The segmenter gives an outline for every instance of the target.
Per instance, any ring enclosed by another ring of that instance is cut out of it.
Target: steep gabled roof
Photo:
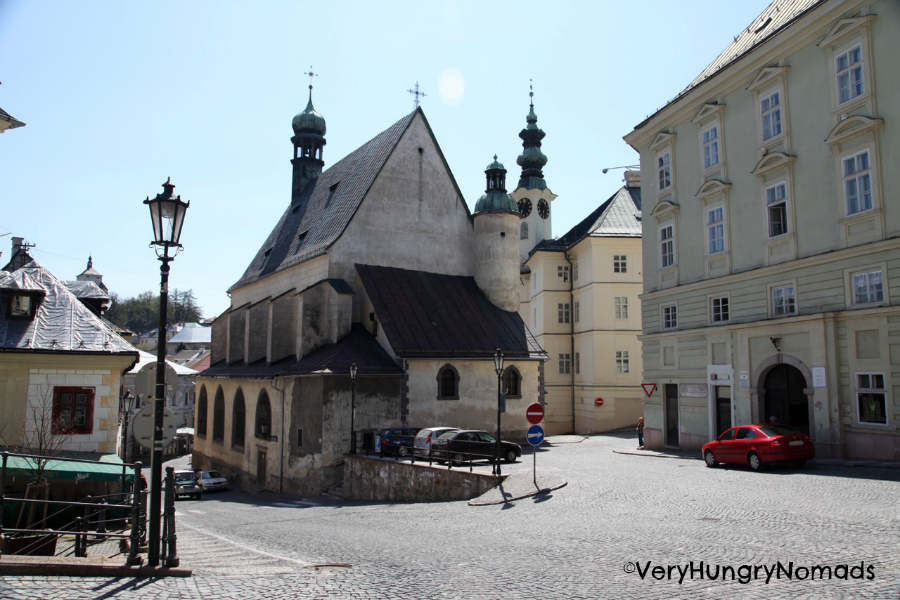
[[[189,326],[186,324],[181,330],[168,340],[167,344],[190,343],[200,343],[211,344],[211,327],[201,326]]]
[[[635,127],[639,130],[655,116],[684,97],[697,87],[739,61],[743,57],[790,26],[798,19],[825,2],[827,0],[774,0],[751,24],[735,37],[733,42],[692,81],[682,92]]]
[[[416,109],[323,172],[285,212],[238,282],[233,285],[229,291],[322,254],[335,242],[344,230],[399,141],[417,114],[423,114],[421,109]]]
[[[0,271],[0,350],[17,350],[104,353],[133,353],[136,359],[138,351],[116,333],[78,300],[76,296],[59,280],[34,260],[13,272]],[[33,319],[11,319],[7,317],[6,305],[12,292],[36,292],[41,298]]]
[[[356,268],[392,349],[402,358],[442,358],[459,357],[490,358],[499,347],[507,357],[532,358],[543,356],[542,351],[518,313],[505,311],[491,303],[470,276],[453,276],[394,268],[357,264]]]

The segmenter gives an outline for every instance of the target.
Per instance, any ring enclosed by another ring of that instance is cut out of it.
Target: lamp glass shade
[[[355,380],[357,372],[357,367],[355,363],[350,364],[350,371],[351,379]]]
[[[504,356],[500,349],[497,349],[494,357],[495,365],[495,369],[498,375],[503,372],[504,360]]]
[[[154,236],[154,243],[160,245],[175,246],[179,245],[179,241],[187,208],[189,204],[177,198],[157,196],[154,200],[145,200],[145,204],[149,204]]]

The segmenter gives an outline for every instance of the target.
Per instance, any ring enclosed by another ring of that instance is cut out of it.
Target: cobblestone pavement
[[[617,453],[634,450],[634,440],[614,435],[588,437],[558,436],[537,454],[538,473],[568,481],[566,488],[504,505],[470,506],[465,502],[390,505],[343,503],[327,498],[252,496],[236,492],[205,495],[201,502],[179,501],[179,553],[183,566],[194,569],[194,578],[148,579],[0,578],[0,597],[9,599],[156,598],[245,599],[249,598],[474,599],[537,598],[900,598],[900,469],[814,464],[801,469],[774,469],[755,474],[745,468],[706,468],[701,460],[678,460]],[[528,455],[504,472],[531,475],[532,455]],[[690,568],[682,581],[677,567]],[[784,570],[767,576],[780,563]],[[819,569],[831,567],[831,578]],[[793,580],[785,574],[793,564]]]

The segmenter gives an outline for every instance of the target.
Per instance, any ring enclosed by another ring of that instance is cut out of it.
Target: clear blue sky
[[[1,267],[8,260],[12,235],[34,243],[33,256],[60,278],[72,279],[83,270],[90,253],[108,288],[125,298],[158,288],[159,270],[150,242],[150,220],[142,199],[162,191],[161,185],[170,175],[178,193],[191,201],[182,238],[185,249],[172,265],[171,287],[194,290],[206,316],[214,316],[230,306],[225,290],[238,279],[290,201],[291,119],[306,106],[309,66],[315,70],[314,105],[327,121],[326,168],[414,109],[410,88],[420,82],[423,109],[470,208],[484,190],[484,169],[495,152],[515,182],[530,79],[534,80],[534,107],[544,132],[545,178],[554,194],[553,235],[562,235],[621,186],[621,170],[602,175],[601,168],[635,163],[638,157],[621,138],[680,91],[764,9],[769,0],[544,0],[539,2],[454,0],[406,1],[180,1],[0,0],[0,107],[28,125],[0,135],[0,235]]]

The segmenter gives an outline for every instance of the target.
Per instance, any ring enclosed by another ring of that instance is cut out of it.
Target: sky
[[[292,117],[306,107],[312,67],[314,106],[327,122],[325,169],[415,109],[412,88],[419,82],[422,108],[471,211],[485,187],[484,170],[496,152],[514,186],[531,81],[538,124],[544,131],[545,181],[558,198],[553,203],[553,236],[563,235],[622,186],[622,168],[603,174],[601,169],[635,164],[639,156],[621,138],[686,87],[768,4],[770,0],[556,0],[530,1],[432,0],[236,1],[0,0],[0,107],[27,125],[0,135],[0,267],[8,260],[13,235],[35,245],[31,255],[60,279],[73,279],[85,269],[89,254],[109,289],[124,298],[159,289],[159,263],[155,258],[149,214],[143,200],[158,193],[169,176],[183,199],[191,200],[181,239],[184,249],[171,265],[170,288],[192,289],[206,317],[215,317],[230,306],[227,290],[240,277],[291,200]]]

